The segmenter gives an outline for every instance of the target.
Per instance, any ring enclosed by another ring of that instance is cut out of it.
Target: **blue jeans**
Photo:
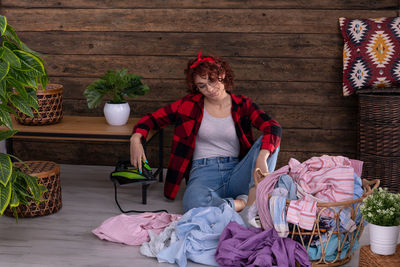
[[[261,146],[261,136],[253,145],[245,157],[240,161],[235,157],[224,157],[206,158],[193,160],[188,183],[183,198],[183,206],[185,212],[193,208],[199,207],[218,206],[224,203],[228,203],[234,209],[234,204],[233,200],[239,195],[243,194],[248,195],[249,190],[254,184],[253,173]],[[275,168],[279,151],[279,146],[274,153],[268,157],[267,162],[269,172],[273,172]]]

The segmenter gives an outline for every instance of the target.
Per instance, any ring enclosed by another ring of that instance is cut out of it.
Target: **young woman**
[[[217,206],[226,202],[238,212],[245,207],[249,190],[254,190],[254,183],[252,177],[254,170],[258,168],[264,173],[272,172],[275,168],[281,137],[281,127],[247,97],[232,94],[234,75],[232,69],[226,61],[214,56],[201,57],[200,51],[197,58],[190,60],[185,71],[186,78],[189,94],[173,103],[141,118],[135,127],[131,139],[130,151],[132,165],[138,167],[141,171],[142,161],[147,159],[142,146],[141,138],[145,138],[150,130],[162,128],[170,124],[175,126],[172,145],[172,149],[164,189],[164,195],[170,199],[175,199],[181,182],[184,177],[188,178],[186,190],[183,199],[184,212],[196,207]],[[255,143],[252,131],[252,125],[264,133]]]

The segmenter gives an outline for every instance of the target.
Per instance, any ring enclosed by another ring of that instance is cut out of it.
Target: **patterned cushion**
[[[383,87],[398,86],[400,83],[400,17],[390,17],[392,18],[360,19],[356,19],[340,18],[339,21],[342,35],[344,39],[343,60],[343,94],[346,96],[350,95],[359,90],[370,87]]]

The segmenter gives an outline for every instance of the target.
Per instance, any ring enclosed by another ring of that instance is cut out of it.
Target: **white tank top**
[[[217,118],[210,115],[204,108],[204,114],[202,120],[196,139],[195,148],[193,158],[193,160],[204,158],[219,157],[238,157],[240,150],[240,146],[238,137],[236,133],[234,122],[231,114],[224,118]]]

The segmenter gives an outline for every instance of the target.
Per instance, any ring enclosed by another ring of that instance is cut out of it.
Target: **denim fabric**
[[[225,203],[219,207],[205,207],[192,209],[184,214],[178,222],[175,230],[178,240],[162,250],[157,255],[158,261],[161,262],[165,261],[171,263],[177,263],[181,267],[187,266],[187,259],[206,265],[218,266],[214,256],[216,251],[221,233],[230,222],[234,222],[238,225],[244,226],[245,225],[242,219],[230,206]]]
[[[193,160],[188,183],[183,198],[183,205],[185,213],[192,208],[213,206],[217,207],[224,203],[228,203],[234,209],[233,200],[239,195],[243,194],[247,195],[250,187],[254,185],[254,180],[252,175],[261,146],[261,136],[257,140],[244,158],[240,161],[235,157],[224,157],[206,158]],[[274,153],[268,157],[267,162],[269,171],[274,172],[279,151],[279,146]]]

